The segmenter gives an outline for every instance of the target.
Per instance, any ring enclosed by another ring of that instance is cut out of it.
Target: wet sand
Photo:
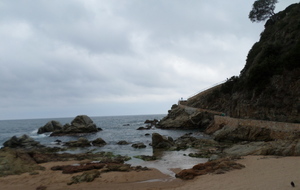
[[[238,170],[234,170],[224,174],[218,175],[209,175],[199,176],[195,179],[186,183],[183,187],[174,188],[177,190],[242,190],[287,190],[289,189],[300,190],[300,157],[283,157],[267,156],[269,157],[261,156],[248,156],[238,162],[246,166],[244,169]],[[294,188],[290,185],[292,180],[296,185]]]
[[[196,189],[199,190],[247,190],[267,190],[300,189],[300,157],[275,157],[253,156],[248,156],[243,159],[237,161],[247,167],[240,170],[234,170],[224,174],[211,174],[197,177],[193,180],[183,181],[179,179],[175,179],[172,175],[163,173],[156,169],[149,171],[115,172],[103,173],[92,182],[68,185],[72,176],[78,175],[81,173],[73,174],[62,174],[61,171],[51,171],[50,168],[56,165],[63,165],[77,163],[79,162],[54,162],[42,164],[47,170],[41,171],[36,175],[25,174],[5,177],[0,178],[0,185],[1,189],[10,190],[33,190],[40,186],[45,186],[47,190],[64,190],[68,189],[72,190],[101,189],[127,190],[131,189],[144,190],[165,189],[188,190]],[[293,180],[297,187],[293,188],[290,184]]]

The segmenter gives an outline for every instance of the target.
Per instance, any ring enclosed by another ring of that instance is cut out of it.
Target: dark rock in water
[[[66,146],[73,147],[86,147],[91,146],[90,140],[89,142],[86,138],[82,137],[81,137],[76,141],[70,141],[65,143]]]
[[[88,133],[92,133],[97,132],[102,130],[101,128],[97,128],[97,127],[89,117],[85,115],[79,115],[71,122],[71,126],[70,124],[65,124],[61,130],[57,130],[53,132],[50,136],[57,136],[70,135],[83,134]]]
[[[125,124],[122,126],[130,126],[130,124]]]
[[[120,141],[116,144],[121,145],[127,145],[131,143],[126,142],[128,141],[122,140]]]
[[[174,143],[171,141],[173,141],[172,139],[161,135],[157,133],[153,133],[152,136],[152,147],[155,149],[168,149],[173,146]]]
[[[14,136],[3,144],[5,148],[6,147],[14,148],[31,149],[46,147],[40,144],[40,143],[36,141],[32,138],[25,134],[20,137],[19,138],[15,136]]]
[[[134,148],[138,148],[138,149],[142,148],[146,148],[146,145],[143,143],[135,143],[137,144],[133,144],[132,147]]]
[[[133,157],[140,159],[141,159],[145,161],[152,161],[157,159],[156,156],[141,155],[140,155],[136,156]]]
[[[146,133],[145,136],[150,136],[150,134],[148,133]]]
[[[56,130],[60,130],[64,127],[57,121],[54,120],[50,121],[42,127],[39,128],[37,133],[40,134],[48,132],[52,132]]]
[[[91,142],[93,146],[97,146],[101,147],[107,144],[102,138],[98,138],[92,141]]]
[[[74,147],[82,147],[97,146],[101,147],[107,144],[102,138],[98,138],[92,141],[88,141],[86,138],[82,137],[81,137],[76,141],[70,141],[65,143],[65,146]]]
[[[156,119],[152,120],[147,120],[143,123],[148,124],[150,124],[152,126],[156,126],[156,125],[158,122],[158,120]]]
[[[62,141],[57,139],[58,140],[53,141],[56,143],[54,144],[61,145]]]
[[[149,127],[140,127],[136,129],[138,130],[147,130],[151,129],[151,126],[147,126]]]

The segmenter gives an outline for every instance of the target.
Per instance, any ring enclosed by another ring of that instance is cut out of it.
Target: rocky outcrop
[[[133,146],[132,147],[137,149],[146,148],[146,145],[143,143],[135,143],[131,145]]]
[[[92,145],[95,146],[101,147],[107,144],[102,138],[98,138],[92,141],[91,142]]]
[[[87,138],[81,137],[76,141],[70,141],[65,143],[65,146],[72,147],[86,147],[91,146],[91,142],[86,139]]]
[[[239,76],[234,76],[229,79],[218,88],[213,90],[208,94],[197,96],[188,100],[187,105],[192,107],[205,108],[223,112],[232,117],[241,118],[248,118],[264,120],[300,123],[300,66],[299,62],[300,58],[299,53],[300,41],[295,39],[300,39],[300,29],[294,25],[300,22],[299,2],[288,7],[274,16],[279,19],[274,22],[270,19],[265,26],[265,30],[261,33],[259,41],[254,44],[248,53],[245,66],[241,71]]]
[[[154,127],[157,125],[158,121],[157,119],[152,119],[154,120],[146,120],[144,123],[151,127],[155,126]]]
[[[288,156],[300,156],[300,140],[288,141],[290,140],[277,140],[279,141],[261,142],[248,142],[244,143],[236,144],[231,147],[224,150],[224,153],[231,156],[236,156],[257,155],[267,155]]]
[[[290,140],[299,139],[300,137],[300,132],[299,130],[293,131],[286,129],[267,128],[263,127],[253,126],[230,126],[228,125],[219,130],[214,133],[214,139],[218,141],[229,141],[233,142],[246,141],[264,141],[285,140]]]
[[[85,163],[73,166],[61,167],[57,167],[56,170],[63,170],[67,173],[71,173],[95,169],[105,168],[104,172],[105,171],[127,171],[125,170],[128,166],[123,162],[130,160],[130,157],[126,156],[114,155],[108,152],[88,153],[77,154],[61,153],[57,153],[51,148],[27,149],[14,149],[6,147],[0,149],[0,177],[8,175],[16,175],[28,172],[33,173],[37,173],[36,170],[44,170],[44,168],[37,164],[49,162],[77,160],[97,160],[97,162]],[[129,168],[133,170],[140,170],[144,168],[139,167],[129,167]]]
[[[147,120],[144,122],[146,125],[147,126],[142,126],[136,129],[139,130],[147,130],[152,129],[157,126],[158,120],[154,119],[155,120]]]
[[[153,133],[152,136],[152,145],[153,149],[168,149],[172,147],[174,145],[173,140],[174,139],[164,136],[163,136],[157,133]]]
[[[151,128],[151,126],[147,126],[145,127],[140,127],[136,129],[138,130],[150,130]]]
[[[173,105],[173,109],[169,110],[169,114],[161,120],[159,121],[158,126],[159,128],[170,129],[196,129],[204,130],[213,120],[213,116],[214,114],[203,111],[200,111],[196,109],[190,108],[184,108],[179,106],[175,107]]]
[[[122,140],[116,143],[119,145],[127,145],[131,143],[126,142],[128,141]]]
[[[68,183],[68,185],[69,185],[85,182],[90,182],[94,181],[94,179],[99,177],[100,176],[100,172],[97,170],[91,170],[93,171],[88,171],[83,173],[83,174],[75,176],[72,177],[71,182]]]
[[[38,165],[34,159],[26,152],[22,150],[19,150],[7,148],[3,148],[1,149],[0,150],[0,177],[6,176],[9,175],[17,175],[28,172],[32,172],[36,170],[43,170],[44,168]]]
[[[237,169],[241,169],[245,167],[244,165],[237,163],[233,160],[229,158],[225,158],[221,159],[207,162],[205,163],[201,163],[197,165],[190,169],[186,169],[181,171],[175,175],[178,178],[185,179],[183,180],[188,180],[192,179],[196,176],[203,175],[211,173],[216,174],[222,174],[227,172],[231,170]]]
[[[94,180],[95,178],[99,177],[101,173],[115,171],[127,172],[132,171],[141,171],[150,170],[146,167],[137,166],[133,167],[129,164],[124,164],[123,160],[116,161],[118,160],[107,160],[105,161],[101,160],[103,161],[93,162],[86,162],[78,164],[72,165],[63,165],[53,166],[50,170],[57,171],[62,171],[63,174],[72,174],[76,173],[83,172],[81,175],[73,176],[71,180],[72,181],[67,184],[69,185],[84,182],[90,182]]]
[[[57,130],[61,130],[63,127],[60,123],[60,122],[53,120],[51,121],[50,121],[44,125],[45,126],[39,128],[37,133],[40,134],[48,132],[52,132]]]
[[[157,159],[156,156],[143,155],[139,155],[137,156],[133,156],[136,158],[141,159],[145,161],[152,161]]]
[[[245,65],[239,74],[228,79],[223,83],[200,93],[188,99],[184,105],[195,108],[200,108],[222,112],[231,117],[284,122],[295,123],[300,123],[300,66],[299,62],[300,58],[300,41],[294,39],[300,39],[300,28],[294,25],[300,22],[300,3],[296,3],[291,5],[284,10],[273,16],[278,18],[275,23],[271,17],[265,25],[265,29],[260,36],[260,40],[253,45],[247,56]],[[189,121],[189,114],[180,109],[180,105],[173,105],[168,115],[159,124],[164,128],[182,128],[197,127],[204,128],[203,124],[196,126],[192,125]]]
[[[107,144],[102,138],[98,138],[92,141],[90,141],[87,139],[83,137],[81,137],[76,141],[70,141],[65,143],[65,146],[74,147],[83,147],[96,146],[101,147]]]
[[[28,149],[33,149],[46,147],[40,144],[40,143],[36,141],[32,138],[25,134],[20,137],[13,136],[2,145],[5,147],[13,148]]]
[[[54,131],[50,136],[55,136],[72,135],[89,133],[94,133],[100,131],[101,129],[97,127],[89,117],[85,115],[79,115],[70,123],[72,124],[65,124],[62,129]]]

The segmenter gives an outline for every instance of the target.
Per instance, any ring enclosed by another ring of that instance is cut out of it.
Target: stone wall
[[[278,122],[272,121],[258,120],[244,119],[240,119],[236,118],[226,117],[215,115],[214,118],[215,126],[226,125],[234,127],[240,126],[259,127],[264,128],[268,128],[274,130],[289,131],[293,131],[300,130],[300,123],[292,123]]]
[[[222,115],[224,113],[211,110],[198,108],[191,107],[181,104],[181,102],[179,102],[178,105],[180,108],[185,109],[185,111],[189,114],[191,114],[197,112],[205,112],[218,115]]]

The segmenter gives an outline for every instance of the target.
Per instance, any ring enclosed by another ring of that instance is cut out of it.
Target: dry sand
[[[141,190],[164,189],[189,190],[248,190],[271,190],[300,189],[300,157],[275,157],[253,156],[248,156],[237,162],[244,164],[246,168],[239,170],[234,170],[224,174],[199,176],[193,180],[187,181],[183,181],[162,173],[159,171],[154,169],[150,171],[132,172],[117,172],[103,173],[100,178],[95,179],[93,182],[69,185],[67,185],[72,176],[80,174],[63,174],[59,171],[51,171],[49,167],[56,165],[64,165],[74,163],[74,162],[47,163],[42,165],[46,167],[46,171],[39,171],[39,174],[35,175],[23,174],[22,175],[10,176],[0,178],[0,189],[7,190],[33,190],[42,185],[47,187],[47,190],[80,190],[99,189],[130,190],[134,189]],[[293,180],[297,187],[293,188],[290,184]]]

